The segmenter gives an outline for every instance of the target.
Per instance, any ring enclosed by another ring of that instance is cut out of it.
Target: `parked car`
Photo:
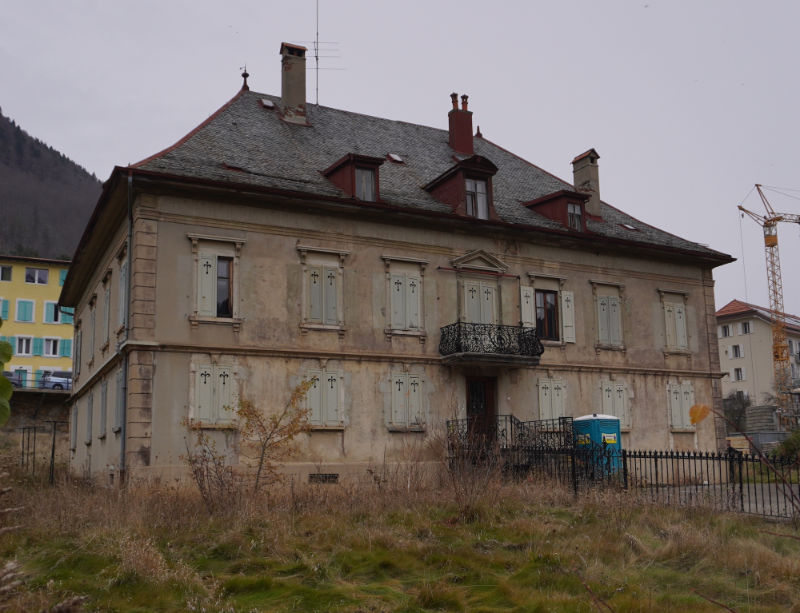
[[[72,386],[72,373],[67,371],[43,371],[39,385],[39,387],[43,389],[64,390],[70,390]]]
[[[22,386],[22,381],[18,374],[8,371],[4,371],[2,375],[9,380],[13,387],[17,388]]]

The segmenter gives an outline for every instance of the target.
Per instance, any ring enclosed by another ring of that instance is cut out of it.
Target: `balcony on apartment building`
[[[441,328],[441,338],[438,350],[443,357],[443,362],[447,364],[489,364],[529,366],[538,364],[544,348],[534,328],[527,327],[479,323],[457,322]]]

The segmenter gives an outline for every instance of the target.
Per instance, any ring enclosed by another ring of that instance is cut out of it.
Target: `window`
[[[0,319],[4,320],[4,321],[8,319],[9,313],[9,301],[6,299],[0,299]]]
[[[424,334],[422,311],[423,302],[422,298],[423,278],[424,270],[427,262],[419,260],[391,257],[393,256],[382,256],[385,265],[389,311],[388,318],[387,334],[398,333]]]
[[[671,427],[674,429],[694,429],[690,419],[689,413],[691,408],[694,404],[694,392],[692,382],[684,382],[679,384],[668,384],[669,405],[671,418]]]
[[[489,215],[488,208],[487,183],[485,180],[465,179],[466,193],[466,211],[467,215],[483,219],[488,219]]]
[[[300,254],[304,279],[303,308],[301,327],[312,328],[334,328],[343,329],[344,324],[343,309],[343,290],[342,286],[343,272],[343,263],[348,252],[328,250],[297,246]]]
[[[734,358],[741,358],[743,357],[743,353],[742,348],[740,345],[733,345],[731,348],[731,357]]]
[[[743,368],[734,368],[733,371],[733,380],[736,381],[744,381],[745,379],[745,369]]]
[[[70,451],[75,451],[77,446],[77,439],[78,417],[79,419],[78,410],[78,405],[77,403],[72,406],[71,414],[70,437],[69,447]]]
[[[311,380],[311,385],[306,395],[306,407],[310,412],[309,421],[312,426],[319,427],[343,427],[344,423],[341,407],[341,389],[342,373],[323,370],[312,370],[307,373],[307,379]]]
[[[74,343],[75,345],[74,362],[75,375],[78,376],[80,372],[81,368],[82,348],[82,331],[78,327],[75,331],[75,336]]]
[[[567,204],[568,222],[568,228],[580,231],[583,229],[582,214],[582,208],[580,204],[570,203]]]
[[[4,265],[0,267],[0,281],[12,281],[12,267],[10,266]]]
[[[751,332],[750,322],[749,321],[745,321],[741,323],[741,334],[750,334]]]
[[[238,296],[238,283],[237,274],[241,248],[246,241],[236,238],[214,237],[195,234],[189,234],[195,259],[196,268],[195,281],[195,294],[196,298],[195,311],[189,318],[193,327],[202,322],[216,322],[231,323],[237,332],[242,322],[239,317]],[[126,313],[127,279],[129,272],[121,267],[120,304],[119,318],[122,325]]]
[[[124,326],[125,322],[127,299],[128,281],[128,266],[127,259],[120,264],[120,267],[118,293],[118,327]]]
[[[497,324],[497,288],[495,283],[487,283],[475,281],[465,280],[464,285],[465,317],[465,321],[472,323]]]
[[[87,446],[92,444],[93,420],[93,391],[89,391],[87,399],[87,405],[86,428],[86,433],[84,441]]]
[[[729,325],[725,324],[720,327],[720,333],[722,337],[730,337],[731,335],[731,330]]]
[[[425,419],[422,402],[424,381],[421,376],[412,374],[399,373],[392,375],[390,379],[391,391],[391,413],[389,423],[389,429],[424,429]]]
[[[34,318],[34,301],[18,299],[16,305],[16,321],[21,322],[33,322]]]
[[[622,346],[622,336],[621,315],[620,300],[618,296],[603,295],[599,295],[597,299],[598,333],[598,340],[601,345]]]
[[[55,338],[44,338],[44,357],[60,357],[59,350],[59,339]]]
[[[61,323],[61,315],[60,311],[56,302],[49,301],[45,301],[44,306],[44,323]]]
[[[686,319],[686,311],[684,302],[669,301],[664,300],[663,305],[665,317],[666,341],[666,348],[671,349],[684,350],[688,349],[688,341]]]
[[[230,366],[216,365],[201,365],[196,368],[195,375],[195,405],[193,419],[202,423],[215,424],[230,423],[234,417],[234,413],[225,407],[235,408],[235,381],[233,375],[233,370]]]
[[[110,280],[108,280],[104,289],[103,316],[102,343],[105,348],[109,342],[109,336],[111,316],[111,291]]]
[[[94,358],[94,353],[96,338],[96,301],[94,297],[90,303],[89,322],[89,362],[91,363]]]
[[[566,385],[563,380],[546,378],[541,378],[538,380],[539,402],[539,411],[540,419],[555,419],[564,416],[564,403],[566,392]]]
[[[375,169],[371,168],[355,167],[355,197],[364,201],[376,201],[376,196],[375,184],[376,178],[376,173]]]
[[[26,268],[25,277],[25,282],[33,284],[48,284],[48,270],[39,268],[32,268],[28,267],[30,268]]]
[[[107,407],[108,385],[107,379],[103,379],[100,388],[100,404],[99,427],[98,439],[106,439],[107,415]]]
[[[125,405],[125,386],[124,371],[121,367],[116,374],[116,398],[114,420],[112,431],[116,433],[121,431],[123,421]]]
[[[16,348],[15,355],[22,356],[32,356],[32,337],[26,337],[16,336]]]
[[[535,290],[535,297],[536,319],[536,330],[540,339],[551,340],[559,340],[559,333],[557,299],[557,292],[546,290]]]
[[[626,384],[622,382],[616,382],[605,380],[601,382],[602,406],[602,413],[618,417],[622,428],[631,428],[631,418],[628,405],[628,393]]]

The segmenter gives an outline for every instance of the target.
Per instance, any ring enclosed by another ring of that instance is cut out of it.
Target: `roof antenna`
[[[243,79],[242,90],[244,90],[249,91],[249,87],[247,81],[248,77],[250,76],[246,68],[246,63],[244,66],[239,69],[243,71],[241,75]]]

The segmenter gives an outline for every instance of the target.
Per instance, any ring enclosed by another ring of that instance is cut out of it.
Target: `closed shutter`
[[[127,261],[123,261],[120,267],[120,274],[118,290],[118,326],[123,326],[125,323],[125,312],[127,300],[128,278],[128,265]]]
[[[217,260],[215,254],[200,253],[198,259],[197,310],[199,316],[210,317],[216,317],[216,295],[217,273]]]
[[[213,418],[213,389],[214,385],[213,370],[210,365],[201,365],[197,367],[195,378],[195,419],[201,421],[211,421]]]
[[[490,324],[496,323],[496,288],[489,285],[481,284],[480,288],[481,296],[481,308],[480,319],[481,323]]]
[[[61,323],[68,324],[73,324],[74,318],[74,309],[67,307],[62,307],[60,313]]]
[[[122,368],[117,371],[116,378],[116,393],[115,416],[113,426],[115,431],[120,430],[122,426],[125,405],[124,372]]]
[[[520,303],[521,325],[528,327],[535,327],[536,323],[535,318],[534,291],[532,287],[526,286],[522,286],[520,289]]]
[[[90,335],[89,339],[90,361],[94,354],[95,347],[96,343],[96,308],[92,307],[90,313],[90,327],[89,331]]]
[[[397,374],[392,376],[391,381],[391,387],[392,395],[391,399],[392,405],[392,424],[399,426],[407,426],[407,400],[408,377],[403,374]]]
[[[421,280],[419,277],[406,275],[406,308],[407,328],[415,331],[421,327],[420,319],[421,303]]]
[[[308,371],[308,379],[312,382],[306,394],[306,406],[309,411],[309,422],[314,425],[323,425],[322,406],[322,371]]]
[[[464,282],[465,298],[465,309],[466,321],[472,323],[480,323],[481,317],[480,284],[475,282]]]
[[[677,384],[668,384],[669,405],[671,417],[671,423],[673,428],[682,428],[683,420],[681,414],[681,386]]]
[[[406,326],[406,285],[404,275],[393,274],[391,277],[391,329],[404,329]]]
[[[609,297],[608,301],[609,309],[609,328],[610,342],[613,344],[622,344],[621,317],[620,301],[618,297]]]
[[[44,340],[41,338],[35,337],[32,344],[33,346],[33,356],[42,356],[43,350]]]
[[[103,336],[102,336],[104,343],[108,343],[109,339],[110,323],[111,318],[110,315],[110,307],[111,305],[110,300],[111,288],[106,286],[104,293],[104,302],[103,325]]]
[[[552,380],[552,393],[551,397],[552,401],[552,418],[554,419],[563,416],[565,407],[566,383],[562,380]]]
[[[43,372],[41,369],[37,369],[34,374],[34,386],[37,387],[41,387],[44,381]]]
[[[63,287],[67,274],[67,270],[63,269],[59,271],[59,285]]]
[[[687,325],[685,309],[684,305],[676,305],[675,310],[676,343],[676,346],[681,349],[685,349],[688,348],[688,344]]]
[[[85,444],[90,445],[92,441],[93,425],[93,392],[90,392],[87,399],[87,410],[86,425],[86,429]]]
[[[333,268],[324,268],[324,323],[328,325],[334,325],[338,324],[337,302],[338,298],[337,294],[338,290],[338,280],[337,269]]]
[[[7,343],[8,341],[12,348],[12,354],[15,355],[18,353],[17,340],[15,336],[9,336],[11,337],[7,337]]]
[[[408,375],[408,415],[409,425],[414,426],[418,426],[425,423],[422,404],[423,379],[416,375]]]
[[[602,404],[601,409],[604,414],[616,415],[614,412],[614,391],[612,383],[609,381],[602,381],[601,386]]]
[[[552,419],[552,396],[551,383],[549,379],[539,379],[539,407],[540,419]]]
[[[619,417],[622,427],[630,427],[630,417],[628,409],[627,394],[627,388],[625,383],[616,383],[613,388],[614,398],[614,415]]]
[[[340,421],[339,391],[340,375],[334,372],[323,372],[324,384],[323,388],[324,392],[324,405],[325,415],[324,419],[326,425],[338,425]]]
[[[214,391],[214,415],[215,421],[222,422],[231,421],[234,417],[235,404],[234,389],[235,384],[231,367],[217,365],[214,369],[214,378],[215,384]]]
[[[610,343],[609,320],[609,299],[605,296],[600,296],[597,303],[598,313],[598,338],[600,343]]]
[[[72,406],[71,416],[70,433],[70,450],[75,452],[77,445],[77,440],[78,418],[79,418],[78,411],[78,405],[77,403]]]
[[[105,379],[101,382],[100,404],[99,427],[98,437],[101,438],[105,437],[106,433],[107,421],[107,380]]]
[[[44,308],[44,323],[55,323],[55,314],[56,304],[51,302],[46,302]]]
[[[73,362],[74,364],[74,371],[77,376],[80,372],[81,367],[82,351],[82,331],[78,330],[75,334],[75,353]]]
[[[72,351],[72,339],[60,339],[59,343],[60,345],[59,349],[60,353],[59,352],[60,357],[71,357]]]
[[[24,322],[29,322],[33,320],[33,303],[30,301],[19,301],[17,305],[17,320]]]
[[[564,342],[572,343],[576,342],[575,320],[574,293],[570,291],[560,291],[561,310],[562,336]]]
[[[686,382],[681,385],[682,405],[683,427],[688,428],[692,426],[689,415],[690,409],[695,403],[693,386],[691,382]]]
[[[308,267],[308,320],[317,323],[322,323],[323,317],[323,271],[321,267],[316,266]]]
[[[666,346],[670,348],[675,348],[677,345],[676,324],[675,305],[671,303],[665,303],[664,307],[666,342]]]
[[[8,320],[9,308],[9,301],[6,299],[2,299],[0,302],[0,317],[4,320]]]

